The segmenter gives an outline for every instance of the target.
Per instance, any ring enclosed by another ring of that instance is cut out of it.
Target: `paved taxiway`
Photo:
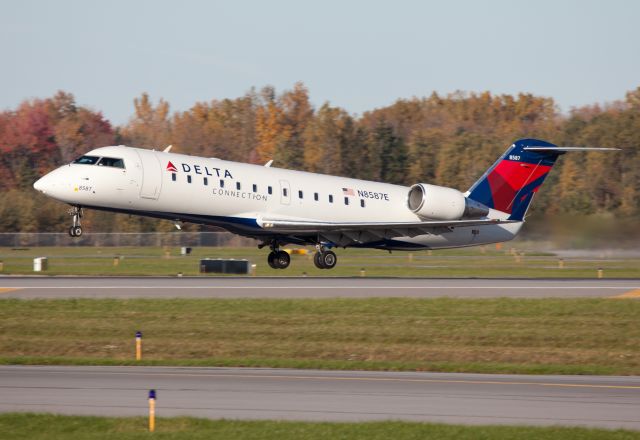
[[[0,411],[29,411],[89,415],[122,416],[145,415],[147,410],[146,393],[152,387],[158,391],[157,412],[159,416],[185,415],[212,418],[360,421],[390,419],[472,424],[569,425],[640,429],[640,377],[556,376],[483,375],[477,374],[370,372],[218,368],[1,366],[0,371]]]
[[[607,297],[621,295],[640,296],[640,280],[617,280],[595,279],[591,280],[553,279],[402,279],[380,278],[278,278],[148,277],[9,277],[0,277],[0,298],[68,298],[75,297],[98,298],[239,298],[312,298],[335,297],[468,297],[475,298],[498,297]]]

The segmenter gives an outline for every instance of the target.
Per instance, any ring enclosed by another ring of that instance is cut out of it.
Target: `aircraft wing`
[[[445,233],[451,231],[457,227],[465,227],[504,224],[518,222],[513,220],[478,219],[474,220],[399,222],[331,222],[264,218],[258,222],[264,230],[270,230],[278,234],[289,234],[297,236],[317,234],[335,242],[364,242],[401,236],[413,237],[426,234]]]
[[[554,153],[561,152],[584,151],[618,151],[622,149],[618,148],[592,147],[559,147],[555,146],[551,147],[547,146],[527,146],[522,149],[527,151],[550,152]]]

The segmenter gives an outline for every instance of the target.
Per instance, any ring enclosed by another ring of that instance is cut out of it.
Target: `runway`
[[[83,415],[128,416],[145,415],[147,411],[147,390],[157,389],[157,416],[184,415],[209,418],[341,421],[401,420],[475,424],[562,425],[640,429],[640,377],[480,375],[476,374],[408,373],[218,368],[1,366],[0,371],[0,411],[28,411]]]
[[[461,297],[468,298],[513,297],[539,298],[554,297],[609,297],[623,295],[630,297],[640,296],[640,280],[572,279],[441,279],[345,278],[267,278],[245,277],[238,278],[216,277],[8,277],[0,277],[0,298],[21,298],[25,299],[44,298],[259,298],[318,298],[341,297],[359,298],[370,297]]]

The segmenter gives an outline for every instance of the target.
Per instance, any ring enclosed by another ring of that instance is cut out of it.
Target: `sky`
[[[398,99],[450,93],[456,90],[513,94],[524,92],[553,98],[564,113],[574,107],[623,99],[626,92],[640,87],[640,1],[629,0],[441,1],[378,0],[266,1],[183,1],[0,0],[0,110],[12,109],[25,99],[51,97],[58,89],[73,93],[77,103],[100,111],[115,125],[125,124],[133,113],[133,99],[147,91],[154,101],[164,97],[175,111],[185,111],[198,101],[240,97],[252,87],[275,86],[278,91],[292,88],[297,81],[305,83],[316,108],[327,101],[354,114],[391,104]]]

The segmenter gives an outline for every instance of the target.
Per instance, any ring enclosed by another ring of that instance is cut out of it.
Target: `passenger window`
[[[283,188],[283,196],[286,197],[287,197],[288,193],[287,188]]]
[[[329,199],[329,203],[333,203],[333,195],[329,195],[328,197]]]
[[[117,158],[102,157],[97,165],[102,166],[111,167],[124,169],[125,168],[123,159]]]
[[[273,191],[272,188],[272,186],[268,186],[268,194],[271,195]]]
[[[224,180],[222,179],[221,178],[219,182],[220,184],[220,188],[224,188]]]
[[[360,201],[361,208],[362,206],[364,209],[365,205],[365,201],[366,200],[362,199]]]
[[[314,200],[317,201],[319,200],[319,195],[316,191],[316,193],[314,193]]]
[[[298,192],[298,196],[301,200],[303,197],[303,192],[304,191],[300,190]]]
[[[257,191],[257,185],[255,184],[254,183],[252,188],[254,193],[258,192]]]
[[[190,175],[187,175],[187,182],[190,183],[192,182],[192,179]]]
[[[349,199],[348,197],[344,197],[344,203],[345,205],[349,205]]]
[[[100,157],[96,156],[81,156],[81,157],[73,161],[72,163],[77,164],[82,164],[93,165],[97,163]]]
[[[172,181],[173,181],[175,182],[177,178],[177,177],[176,173],[172,173]]]
[[[208,178],[206,177],[204,177],[203,180],[205,186],[209,185],[208,184]]]
[[[241,190],[241,184],[240,182],[236,182],[236,188],[237,190]]]

